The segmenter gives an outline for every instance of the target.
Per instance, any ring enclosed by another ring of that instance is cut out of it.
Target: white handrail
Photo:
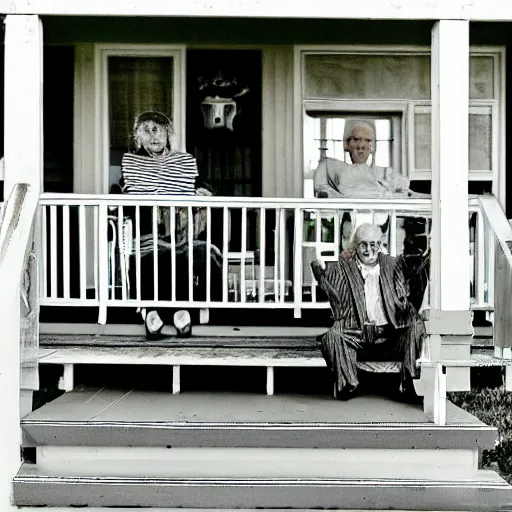
[[[512,228],[504,212],[495,196],[491,195],[483,195],[479,197],[479,203],[486,218],[491,227],[493,232],[496,237],[498,242],[502,248],[507,259],[512,268]]]
[[[15,184],[4,206],[3,220],[0,229],[0,282],[2,286],[0,297],[0,322],[2,326],[2,335],[0,365],[0,390],[2,390],[2,416],[5,420],[2,427],[2,496],[2,500],[7,499],[8,487],[21,464],[20,393],[21,371],[20,366],[21,362],[20,351],[21,335],[20,282],[25,263],[25,256],[31,234],[31,230],[37,206],[38,196],[27,183]]]
[[[510,308],[510,304],[512,297],[512,228],[503,210],[495,197],[490,195],[479,196],[479,201],[485,218],[491,229],[492,243],[496,240],[497,244],[495,256],[496,260],[494,282],[494,292],[495,296],[494,307],[493,339],[496,356],[512,360],[512,341],[511,337],[512,327],[512,312]]]
[[[252,208],[292,208],[298,204],[304,209],[319,209],[323,210],[338,209],[389,210],[431,212],[431,200],[415,198],[407,199],[337,199],[259,198],[261,197],[241,198],[210,196],[187,196],[131,195],[123,194],[119,195],[109,194],[98,195],[88,194],[65,194],[43,193],[40,200],[42,205],[84,205],[89,206],[103,204],[116,207],[121,206],[162,206],[166,207],[175,206],[208,206],[236,208],[242,208],[250,206]]]

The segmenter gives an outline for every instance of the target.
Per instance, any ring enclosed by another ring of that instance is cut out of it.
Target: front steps
[[[292,508],[313,509],[340,508],[344,510],[359,509],[364,510],[395,509],[411,510],[494,511],[504,506],[510,506],[510,488],[492,472],[482,472],[476,479],[460,481],[401,479],[276,479],[221,479],[217,478],[201,479],[183,479],[138,477],[134,478],[49,476],[40,473],[34,468],[22,468],[14,483],[15,502],[19,505],[37,505],[85,507],[93,506],[104,507],[142,507],[203,508],[207,505],[212,508]]]
[[[138,390],[77,389],[35,411],[22,420],[26,446],[36,446],[36,462],[24,464],[13,483],[15,504],[24,507],[137,507],[154,510],[160,508],[260,509],[413,510],[450,510],[495,511],[512,505],[511,487],[494,473],[478,469],[479,449],[494,447],[497,431],[448,403],[448,425],[440,426],[428,422],[421,407],[395,402],[380,396],[362,396],[347,402],[339,402],[325,396],[303,395],[266,395],[247,393],[186,392],[179,395]]]

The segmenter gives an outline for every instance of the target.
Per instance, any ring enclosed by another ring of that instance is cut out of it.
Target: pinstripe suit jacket
[[[312,264],[313,271],[320,286],[326,293],[330,302],[335,322],[339,324],[340,328],[350,330],[360,330],[367,319],[363,278],[355,260],[356,255],[346,261],[342,256],[339,261],[330,264],[322,272],[317,265]],[[409,326],[419,318],[417,311],[408,299],[411,276],[403,256],[395,257],[380,253],[379,257],[380,271],[380,288],[384,309],[389,323],[395,328],[401,328]]]

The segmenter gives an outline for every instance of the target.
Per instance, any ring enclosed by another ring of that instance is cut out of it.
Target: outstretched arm
[[[321,281],[321,280],[325,272],[325,268],[322,265],[318,260],[313,260],[310,265],[314,276],[316,280],[320,285]]]

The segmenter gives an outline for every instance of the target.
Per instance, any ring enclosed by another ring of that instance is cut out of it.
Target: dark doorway
[[[200,179],[212,187],[215,195],[226,196],[261,196],[262,185],[261,154],[262,150],[261,135],[262,126],[261,115],[261,52],[257,50],[188,50],[187,55],[187,112],[186,123],[187,151],[196,157],[200,175]]]

